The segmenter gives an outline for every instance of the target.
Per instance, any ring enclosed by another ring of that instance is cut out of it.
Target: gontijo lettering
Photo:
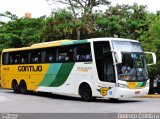
[[[33,72],[31,71],[37,72],[41,72],[42,70],[42,66],[40,65],[36,66],[18,66],[18,71],[21,72]]]

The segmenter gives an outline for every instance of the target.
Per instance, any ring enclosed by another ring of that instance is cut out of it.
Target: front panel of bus
[[[97,83],[99,87],[95,92],[99,91],[100,95],[105,97],[112,98],[118,98],[129,97],[142,96],[147,94],[149,90],[149,81],[147,67],[144,53],[139,43],[128,40],[112,40],[110,41],[97,41],[93,42],[95,59],[96,66],[97,70],[97,74],[99,79],[99,82],[95,82]],[[121,60],[123,60],[119,63],[117,63],[116,55],[115,51],[119,51],[121,56]]]
[[[136,42],[128,41],[112,41],[113,49],[114,51],[118,51],[117,50],[121,52],[122,60],[122,62],[116,64],[116,82],[115,97],[118,98],[123,97],[127,97],[142,96],[148,94],[149,88],[149,81],[147,67],[145,57],[145,55],[141,47],[140,43]],[[116,55],[115,58],[116,60]]]

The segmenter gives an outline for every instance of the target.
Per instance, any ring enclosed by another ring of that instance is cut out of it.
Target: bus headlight
[[[117,83],[117,87],[126,88],[127,88],[129,87],[125,84],[123,84]]]

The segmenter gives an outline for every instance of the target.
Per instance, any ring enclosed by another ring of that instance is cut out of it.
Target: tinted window
[[[19,61],[20,59],[19,63],[22,64],[26,64],[30,61],[28,61],[29,57],[29,51],[25,51],[18,53],[20,54]]]
[[[8,56],[9,57],[8,60],[9,60],[8,63],[11,64],[27,64],[28,63],[28,59],[29,53],[28,51],[20,51],[18,52],[10,52]]]
[[[49,48],[45,49],[45,62],[48,63],[56,62],[57,48]]]
[[[2,55],[3,60],[2,61],[3,65],[10,63],[9,62],[9,53],[3,53],[3,57]]]
[[[81,44],[76,47],[77,50],[76,55],[76,61],[80,61],[83,62],[88,61],[92,61],[92,58],[90,44],[89,43],[87,44]]]
[[[34,50],[30,52],[30,63],[41,63],[42,61],[42,57],[43,51],[41,50]]]
[[[18,52],[12,52],[10,53],[9,54],[9,64],[16,64],[20,63],[20,53]]]
[[[74,47],[70,46],[62,46],[64,47],[59,47],[58,50],[58,62],[73,62],[74,60]]]
[[[6,53],[3,54],[3,64],[20,64],[37,63],[53,63],[60,62],[58,63],[65,62],[85,62],[92,61],[91,51],[90,44],[88,43],[86,44],[81,44],[69,46],[64,46],[48,48],[40,49],[30,50],[14,52]]]

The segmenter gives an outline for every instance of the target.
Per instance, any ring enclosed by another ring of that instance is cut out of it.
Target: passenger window
[[[2,55],[3,59],[2,61],[3,65],[9,64],[9,53],[3,53],[3,57]]]
[[[9,64],[19,64],[20,62],[20,53],[18,52],[11,52],[9,56]]]
[[[9,58],[8,59],[8,63],[11,64],[27,64],[28,63],[29,53],[28,51],[19,51],[17,52],[10,52],[8,56]]]
[[[87,44],[82,44],[77,46],[76,49],[77,47],[76,57],[76,61],[80,62],[91,61],[92,61],[92,58],[90,44],[89,43]]]
[[[20,63],[23,64],[27,64],[28,63],[29,53],[28,51],[22,51],[24,52],[20,52]]]
[[[58,50],[58,62],[70,62],[74,61],[73,58],[74,52],[74,48],[70,46],[71,47],[67,46],[62,46],[64,47],[59,47]]]
[[[46,63],[49,63],[56,62],[56,58],[57,50],[56,48],[48,48],[44,51],[46,51],[45,60]]]
[[[41,63],[42,61],[42,51],[40,50],[34,50],[36,51],[32,51],[30,57],[30,62],[33,63]]]

